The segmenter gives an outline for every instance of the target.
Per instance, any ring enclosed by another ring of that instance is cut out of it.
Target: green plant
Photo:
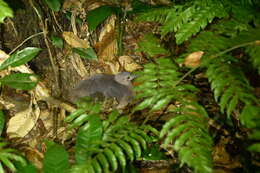
[[[16,168],[13,162],[15,161],[20,162],[24,167],[27,164],[25,159],[21,156],[18,153],[15,149],[9,148],[7,147],[8,143],[3,141],[1,138],[0,145],[0,172],[3,173],[4,173],[4,170],[3,165],[4,165],[10,169],[12,171],[16,171]]]
[[[251,62],[254,68],[259,71],[259,42],[260,38],[259,25],[259,3],[255,1],[213,1],[196,0],[181,3],[177,3],[173,6],[152,9],[143,13],[136,18],[137,21],[154,21],[162,24],[160,28],[162,38],[167,34],[174,34],[177,44],[180,44],[189,38],[192,38],[186,43],[187,48],[182,57],[188,54],[198,51],[204,51],[200,66],[189,70],[186,74],[181,77],[179,71],[184,69],[176,66],[173,62],[161,58],[152,63],[146,64],[144,70],[140,74],[138,81],[142,84],[136,87],[137,95],[137,99],[143,99],[143,101],[135,107],[135,110],[142,110],[146,108],[150,108],[150,112],[157,110],[165,110],[169,111],[168,105],[176,101],[180,104],[180,108],[171,109],[174,113],[172,118],[169,122],[165,123],[160,133],[160,137],[165,137],[164,144],[166,146],[172,143],[174,149],[178,152],[178,156],[181,162],[185,163],[194,168],[195,172],[212,172],[212,159],[210,153],[213,145],[212,140],[207,130],[207,114],[203,108],[197,104],[195,94],[189,91],[197,91],[193,85],[188,84],[188,88],[176,89],[185,85],[183,79],[199,68],[206,71],[206,77],[208,78],[215,100],[219,105],[222,113],[227,115],[228,120],[233,119],[239,119],[243,126],[251,129],[253,133],[249,134],[249,138],[254,140],[254,143],[249,147],[250,151],[255,151],[259,152],[259,142],[255,142],[259,139],[260,124],[259,123],[259,100],[254,94],[253,89],[245,73],[246,69],[240,66],[246,67],[245,62]],[[193,154],[199,160],[193,161],[189,156]],[[199,31],[207,26],[207,30]],[[196,34],[195,38],[190,37]],[[143,52],[147,53],[148,49]],[[168,63],[160,63],[164,61]]]
[[[12,9],[9,8],[8,4],[7,4],[2,0],[0,0],[0,23],[3,23],[5,18],[8,17],[13,17],[13,13]]]
[[[26,166],[27,164],[26,160],[21,156],[20,155],[17,150],[14,149],[9,147],[8,144],[8,142],[5,142],[1,137],[0,142],[0,172],[3,173],[5,172],[3,166],[5,166],[11,170],[11,171],[15,171],[17,170],[16,166],[14,162],[20,163],[22,167],[23,166]],[[1,110],[0,113],[0,120],[1,124],[0,129],[1,127],[1,132],[0,134],[2,134],[2,130],[4,126],[5,118],[4,114]]]
[[[6,76],[0,79],[1,84],[3,84],[16,89],[26,90],[30,90],[34,88],[37,84],[38,82],[38,78],[36,75],[28,73],[15,73]],[[41,49],[32,47],[28,47],[24,49],[13,54],[3,62],[2,63],[0,66],[0,70],[4,70],[11,67],[16,67],[26,63],[31,60],[38,54]]]
[[[14,73],[1,78],[0,80],[1,84],[17,89],[26,90],[30,90],[32,89],[37,85],[38,81],[37,76],[33,74],[25,73]],[[16,161],[21,164],[21,168],[22,167],[26,166],[26,161],[15,149],[9,148],[7,147],[8,143],[3,141],[1,138],[0,145],[0,161],[1,159],[0,168],[0,173],[4,172],[3,165],[7,167],[12,171],[16,171],[17,169],[14,163],[14,161]],[[41,49],[37,48],[31,48],[29,47],[24,49],[13,54],[3,62],[2,62],[0,66],[0,70],[4,70],[11,67],[16,67],[26,63],[36,56]],[[1,133],[2,133],[5,121],[5,117],[1,109],[0,117],[1,127],[0,125]]]
[[[215,1],[198,0],[189,2],[179,5],[175,5],[172,7],[160,8],[151,10],[142,14],[137,17],[137,21],[153,21],[161,23],[162,25],[160,28],[162,37],[171,32],[175,32],[176,41],[177,45],[182,43],[193,35],[197,34],[200,30],[206,28],[207,24],[212,22],[214,18],[222,18],[227,16],[224,6],[220,1]]]
[[[164,124],[160,133],[160,138],[165,137],[162,145],[166,148],[172,143],[173,150],[178,152],[178,157],[181,161],[181,165],[187,163],[190,167],[194,168],[195,172],[212,172],[213,165],[211,155],[213,144],[212,138],[209,133],[208,128],[208,117],[207,113],[204,108],[200,105],[193,101],[186,101],[181,103],[180,107],[175,108],[170,110],[170,111],[175,113],[169,121]]]
[[[143,99],[143,101],[134,108],[134,111],[141,110],[149,107],[151,115],[153,111],[164,110],[171,103],[176,102],[180,102],[180,107],[175,109],[169,109],[166,111],[172,112],[172,118],[164,124],[160,133],[160,138],[164,139],[162,147],[169,149],[170,144],[173,143],[173,149],[179,153],[179,158],[183,164],[186,163],[190,166],[193,167],[196,172],[212,172],[212,163],[211,152],[213,143],[211,138],[207,129],[207,123],[208,117],[207,113],[202,106],[198,105],[195,94],[198,89],[194,86],[190,84],[184,84],[180,77],[181,73],[177,71],[178,69],[171,59],[167,58],[159,58],[153,63],[146,64],[143,71],[139,72],[140,77],[136,80],[142,84],[138,86],[135,89],[137,93],[136,99]]]
[[[108,115],[108,119],[101,121],[100,116],[101,112],[101,108],[99,104],[90,101],[86,103],[83,107],[77,110],[65,119],[66,122],[70,123],[70,128],[80,127],[77,136],[75,149],[76,151],[76,156],[77,164],[72,167],[71,172],[81,172],[85,171],[94,172],[106,172],[120,170],[118,169],[124,170],[126,166],[127,161],[132,161],[136,159],[140,158],[143,151],[147,147],[147,143],[150,141],[150,137],[147,134],[145,127],[139,127],[133,123],[129,122],[128,116],[121,116],[117,111],[113,111]]]

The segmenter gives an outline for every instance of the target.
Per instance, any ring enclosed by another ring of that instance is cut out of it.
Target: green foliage
[[[0,0],[0,23],[3,23],[5,18],[8,17],[13,17],[13,12],[11,8],[9,8],[8,4],[2,0]]]
[[[88,12],[87,19],[88,24],[90,32],[91,31],[92,31],[96,29],[99,24],[100,24],[111,15],[114,13],[118,12],[120,9],[115,7],[109,6],[103,6],[99,7],[93,10]]]
[[[163,147],[167,147],[171,142],[173,146],[173,150],[178,152],[178,157],[183,165],[185,163],[194,168],[195,172],[199,172],[203,173],[212,172],[212,160],[211,156],[213,141],[207,129],[207,121],[208,115],[204,108],[198,104],[194,102],[182,102],[181,107],[175,108],[170,112],[175,112],[175,116],[164,124],[160,133],[161,138],[165,136],[163,143]]]
[[[143,101],[136,106],[133,111],[142,110],[146,108],[150,108],[150,111],[154,111],[161,110],[167,106],[171,101],[189,96],[191,97],[194,96],[192,92],[196,92],[197,90],[193,85],[185,84],[179,84],[179,77],[181,73],[177,71],[178,69],[171,59],[165,58],[160,58],[156,60],[156,63],[149,63],[144,65],[144,70],[138,73],[139,77],[135,81],[142,84],[134,88],[137,94],[136,99],[143,99]]]
[[[45,0],[45,2],[52,11],[57,12],[60,10],[61,5],[60,0]]]
[[[207,130],[207,120],[208,116],[204,108],[196,103],[196,99],[195,92],[198,90],[192,85],[181,82],[180,74],[177,67],[170,58],[160,58],[154,63],[145,64],[143,72],[139,72],[139,76],[135,81],[142,83],[135,88],[137,94],[136,99],[143,99],[143,101],[134,108],[134,111],[141,110],[148,108],[152,111],[162,110],[170,103],[176,101],[181,102],[181,107],[179,108],[167,110],[178,114],[164,124],[160,133],[160,137],[163,138],[163,145],[166,149],[170,143],[173,143],[173,150],[178,152],[180,160],[182,164],[186,163],[196,171],[194,172],[212,172],[212,161],[211,152],[213,143],[208,131]]]
[[[3,70],[8,68],[9,67],[16,67],[26,63],[31,60],[38,54],[41,49],[40,48],[28,47],[24,49],[13,54],[3,62],[0,66],[0,70]]]
[[[231,47],[232,44],[228,38],[221,36],[209,31],[203,31],[195,38],[191,40],[191,42],[188,47],[186,51],[190,53],[198,51],[204,51],[206,55],[210,55],[218,53],[222,50],[224,50],[230,47]],[[205,57],[204,59],[206,59]]]
[[[38,173],[39,172],[36,167],[32,164],[27,164],[26,166],[22,166],[22,165],[19,167],[17,167],[17,173]]]
[[[64,148],[64,147],[53,142],[47,142],[47,150],[44,155],[43,167],[44,173],[50,173],[65,172],[69,167],[69,156],[67,152]]]
[[[36,75],[27,73],[14,73],[16,74],[11,74],[4,77],[0,79],[1,84],[7,85],[8,86],[12,88],[24,90],[30,90],[36,87],[36,86],[38,82],[38,77]]]
[[[258,45],[254,45],[256,46],[248,46],[246,49],[246,54],[247,52],[250,57],[250,60],[255,69],[259,70],[258,71],[258,74],[260,74],[260,57],[259,59],[260,55],[260,46]]]
[[[3,165],[10,169],[11,171],[15,171],[17,170],[14,164],[14,161],[18,162],[23,166],[25,166],[27,164],[25,159],[21,156],[19,155],[15,149],[9,148],[7,147],[8,143],[3,141],[1,138],[0,143],[0,172],[5,172],[3,166]]]
[[[150,146],[144,151],[143,156],[143,160],[163,160],[167,159],[163,151],[160,151],[160,145],[158,144],[154,144]]]
[[[63,47],[63,42],[62,38],[61,38],[57,36],[52,35],[50,39],[51,39],[52,44],[56,47],[62,49]]]
[[[161,35],[164,36],[171,32],[176,32],[175,36],[177,45],[182,43],[193,35],[197,34],[200,30],[205,28],[208,24],[212,22],[214,18],[222,18],[228,15],[226,12],[224,7],[222,3],[218,1],[209,1],[199,0],[192,3],[187,3],[184,5],[176,5],[170,8],[162,9],[164,8],[157,9],[153,9],[150,11],[140,15],[137,18],[138,21],[154,21],[158,22],[162,24],[161,31]]]
[[[94,48],[73,48],[72,50],[83,58],[86,59],[93,60],[97,60],[97,56],[94,50],[92,49]]]
[[[245,23],[245,19],[241,20],[236,19],[226,20],[222,20],[212,26],[212,31],[202,31],[196,38],[192,39],[190,44],[187,49],[187,52],[201,51],[205,52],[202,63],[202,66],[206,68],[206,75],[208,78],[211,85],[211,88],[214,93],[215,100],[220,104],[221,112],[227,114],[228,119],[236,109],[240,114],[239,119],[244,127],[252,128],[256,134],[259,132],[259,123],[257,120],[259,116],[257,109],[259,102],[254,95],[254,91],[243,71],[241,67],[241,62],[230,53],[234,49],[242,47],[245,47],[245,51],[249,56],[249,61],[259,72],[259,48],[260,32],[259,28],[252,28],[249,23],[253,18]],[[258,143],[256,143],[249,147],[250,151],[257,150]],[[254,138],[254,140],[259,140],[260,138]]]
[[[211,82],[211,87],[214,92],[215,101],[219,102],[220,107],[222,113],[226,112],[229,117],[233,111],[234,111],[240,101],[246,105],[251,105],[257,103],[257,99],[253,94],[253,89],[250,85],[248,81],[240,68],[233,62],[229,60],[227,56],[221,58],[217,58],[212,61],[208,66],[206,74],[209,79],[210,84]]]
[[[116,111],[111,112],[108,116],[108,119],[103,121],[98,117],[101,113],[100,104],[91,102],[86,102],[86,103],[83,107],[77,110],[66,118],[66,122],[70,122],[70,128],[80,127],[79,131],[77,135],[76,144],[76,155],[77,163],[71,170],[71,172],[82,172],[86,171],[93,172],[104,172],[115,171],[121,169],[121,170],[125,169],[127,161],[132,161],[141,157],[142,152],[147,148],[147,144],[150,140],[150,138],[146,133],[145,127],[139,127],[129,121],[128,117],[124,116],[120,116],[118,112]]]
[[[10,87],[17,89],[26,90],[30,90],[34,88],[37,84],[38,82],[38,78],[36,75],[27,73],[18,73],[14,74],[11,74],[4,77],[0,79],[1,84],[7,85]],[[41,49],[32,47],[28,47],[24,49],[13,54],[3,62],[0,66],[0,70],[2,70],[6,69],[10,67],[16,67],[26,63],[32,59],[38,54]]]
[[[138,47],[139,45],[138,51],[144,52],[145,53],[150,57],[156,57],[169,55],[169,51],[162,47],[160,43],[160,40],[153,35],[151,34],[146,34],[142,40],[143,41],[138,42]]]

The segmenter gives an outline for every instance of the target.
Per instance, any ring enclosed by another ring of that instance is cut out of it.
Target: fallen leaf
[[[7,127],[7,134],[8,134],[10,138],[21,137],[22,137],[26,136],[35,125],[38,119],[40,114],[40,108],[39,110],[38,106],[32,106],[32,102],[27,109],[23,111],[16,113],[9,121]],[[35,101],[34,101],[35,103],[37,102]]]
[[[185,66],[189,67],[194,68],[200,65],[200,60],[204,53],[203,51],[196,51],[198,52],[194,52],[190,54],[186,57],[184,62]]]
[[[120,64],[126,71],[131,72],[135,71],[142,68],[142,66],[136,63],[132,58],[133,57],[127,56],[120,56],[119,59]]]
[[[71,46],[75,48],[88,48],[90,47],[88,41],[81,39],[72,32],[63,32],[62,35],[66,42]]]
[[[113,61],[115,58],[118,50],[117,43],[115,28],[116,17],[113,15],[108,19],[107,19],[106,23],[102,29],[99,36],[98,41],[95,45],[95,49],[97,50],[97,54],[100,60],[109,61]]]

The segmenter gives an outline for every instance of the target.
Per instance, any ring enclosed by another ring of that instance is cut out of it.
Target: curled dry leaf
[[[90,47],[88,41],[81,39],[72,32],[63,32],[63,34],[62,35],[66,42],[71,46],[75,48],[88,48]]]
[[[100,60],[108,61],[112,61],[114,60],[118,50],[117,43],[117,41],[115,27],[116,18],[115,15],[112,15],[106,22],[100,33],[98,40],[98,41],[95,45],[95,49],[97,50],[97,54]]]
[[[36,100],[33,100],[34,103],[31,102],[31,103],[27,109],[23,111],[16,113],[15,116],[10,119],[7,126],[7,133],[10,138],[21,137],[23,137],[29,133],[35,125],[38,119],[40,114],[40,110],[38,106],[32,106],[32,104],[33,104],[37,105]]]
[[[138,64],[129,56],[120,56],[119,59],[120,64],[126,71],[131,72],[135,71],[142,68],[142,66]]]
[[[190,54],[186,57],[184,62],[185,66],[189,67],[194,68],[200,65],[200,60],[204,53],[203,51],[196,51],[198,52],[194,52]]]
[[[81,8],[82,6],[82,2],[78,0],[65,0],[63,4],[63,5],[62,9],[65,10],[67,10],[75,8]]]
[[[117,62],[112,62],[114,63],[107,61],[103,63],[106,63],[104,64],[108,65],[110,70],[112,74],[116,74],[119,73],[120,67],[119,63]]]

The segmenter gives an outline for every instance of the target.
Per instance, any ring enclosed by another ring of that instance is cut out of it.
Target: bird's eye
[[[128,75],[127,80],[131,80],[131,77],[129,76]]]

